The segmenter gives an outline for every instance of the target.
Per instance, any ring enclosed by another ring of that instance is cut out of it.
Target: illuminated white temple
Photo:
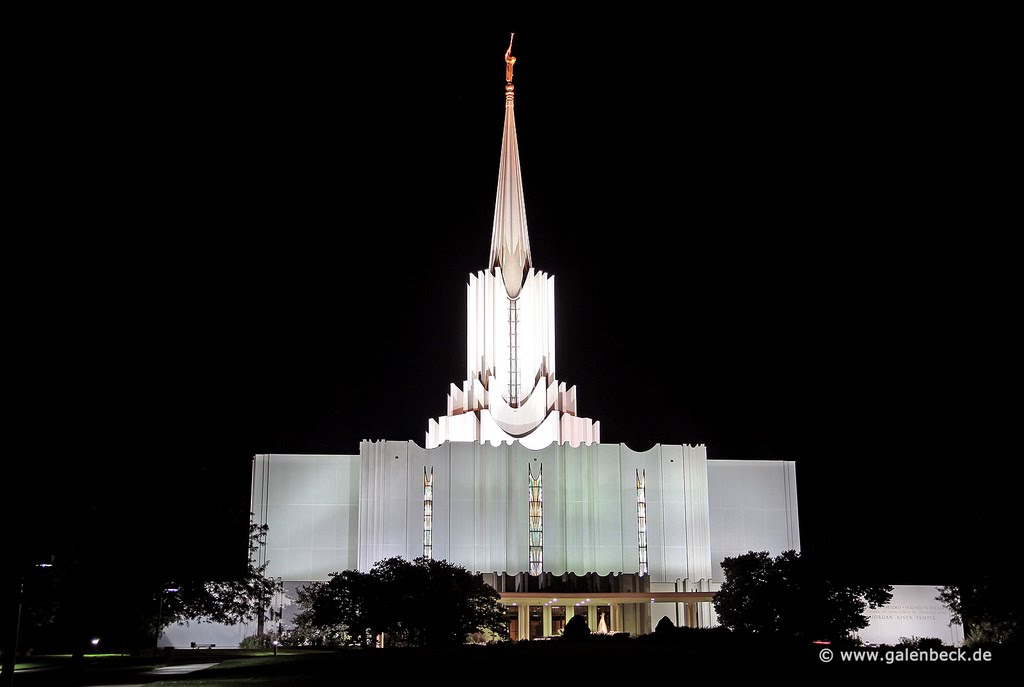
[[[268,561],[267,575],[281,578],[293,599],[297,587],[347,569],[369,570],[377,561],[393,556],[444,559],[479,573],[502,594],[513,639],[556,636],[570,616],[584,614],[591,628],[647,634],[665,614],[678,625],[707,626],[716,623],[710,601],[721,580],[721,560],[751,550],[781,551],[800,548],[794,462],[709,460],[705,445],[657,444],[640,452],[622,444],[600,444],[600,424],[577,415],[576,392],[555,377],[554,278],[532,266],[515,129],[511,51],[506,54],[505,123],[488,269],[470,276],[467,292],[467,370],[461,387],[451,386],[446,415],[430,422],[424,447],[411,440],[360,442],[358,455],[261,454],[254,457],[251,502],[255,523],[270,526],[261,561]],[[252,629],[213,629],[196,625],[169,630],[165,643],[211,642],[230,646]],[[291,612],[284,604],[286,624]]]
[[[513,57],[507,53],[505,118],[488,269],[470,276],[467,288],[467,373],[461,387],[451,384],[446,415],[429,421],[426,437],[426,448],[433,448],[447,441],[491,443],[518,441],[528,448],[539,449],[553,443],[567,443],[573,447],[600,442],[600,423],[577,415],[576,389],[559,382],[555,375],[555,342],[554,277],[532,267],[514,115]]]

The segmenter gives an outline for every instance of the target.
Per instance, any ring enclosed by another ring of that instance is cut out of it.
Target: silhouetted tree
[[[964,626],[965,640],[968,644],[1009,642],[1020,639],[1021,607],[1016,588],[1016,581],[1011,586],[987,576],[979,581],[969,584],[944,586],[936,598],[950,611],[952,623]]]
[[[352,570],[347,570],[340,573],[331,573],[329,582],[314,582],[298,590],[298,604],[301,609],[295,620],[297,627],[304,633],[312,637],[321,636],[325,638],[324,643],[332,643],[336,639],[346,644],[368,647],[370,636],[370,607],[375,593],[374,588],[375,582],[371,575]]]
[[[202,581],[188,582],[175,585],[178,591],[164,595],[158,630],[162,631],[167,626],[175,622],[213,622],[231,625],[259,620],[263,617],[275,594],[281,590],[280,580],[265,575],[269,561],[256,565],[257,553],[264,544],[269,527],[251,523],[249,537],[249,559],[245,573],[239,578],[223,581],[206,582]]]
[[[868,620],[864,613],[865,609],[883,605],[891,599],[891,585],[853,585],[836,582],[812,565],[810,560],[791,550],[772,558],[768,552],[753,552],[725,559],[722,564],[725,580],[714,601],[720,624],[737,631],[765,635],[814,639],[840,639],[867,626]]]
[[[163,592],[170,584],[155,575],[133,576],[131,567],[125,567],[125,578],[108,579],[106,570],[97,563],[98,551],[80,550],[52,560],[53,568],[28,567],[19,643],[22,650],[69,652],[77,661],[94,649],[88,639],[102,637],[101,650],[138,652],[153,647],[156,635],[170,624],[181,621],[217,622],[231,624],[250,621],[262,616],[279,587],[279,581],[266,577],[266,564],[257,565],[255,553],[263,544],[268,530],[265,526],[249,525],[249,562],[243,571],[239,565],[238,576],[227,580],[182,582],[174,584],[177,593]]]
[[[467,635],[487,630],[500,637],[507,637],[504,608],[499,602],[500,594],[484,583],[483,578],[447,561],[419,558],[412,562],[395,557],[379,561],[368,574],[351,571],[332,574],[330,581],[306,586],[300,599],[303,609],[298,619],[306,626],[324,628],[344,625],[350,638],[367,647],[367,638],[384,632],[395,642],[418,646],[441,646],[465,643]]]
[[[942,649],[944,645],[943,641],[939,638],[933,637],[921,637],[914,636],[910,637],[900,637],[895,646],[913,649],[929,650],[933,649],[938,650]]]
[[[391,582],[397,595],[386,594],[382,597],[392,602],[383,608],[390,620],[390,627],[409,644],[420,646],[438,646],[464,643],[467,635],[483,631],[489,631],[501,637],[507,637],[507,631],[504,607],[499,602],[500,594],[484,582],[482,576],[473,574],[463,567],[441,560],[418,558],[411,565],[400,559],[390,559],[377,564],[371,573],[382,583]]]

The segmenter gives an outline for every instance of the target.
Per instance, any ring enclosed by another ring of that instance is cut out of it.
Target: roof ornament
[[[513,69],[516,59],[511,53],[514,36],[513,32],[504,57],[506,65],[505,108],[505,117],[493,229],[489,262],[489,269],[498,267],[509,299],[515,301],[519,296],[532,263],[530,252],[514,118]]]
[[[506,80],[507,84],[511,84],[513,79],[513,68],[516,61],[515,57],[511,55],[512,42],[514,38],[514,32],[511,33],[509,46],[505,54],[506,70]]]

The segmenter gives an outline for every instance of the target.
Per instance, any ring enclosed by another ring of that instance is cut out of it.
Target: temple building
[[[555,277],[537,268],[530,249],[515,122],[512,47],[506,56],[504,123],[490,252],[485,269],[469,276],[467,288],[466,377],[448,393],[445,415],[428,421],[425,441],[362,441],[357,455],[256,455],[253,462],[252,509],[258,523],[270,525],[264,555],[270,575],[284,579],[286,591],[345,569],[369,570],[376,562],[392,556],[441,558],[481,573],[502,594],[513,639],[558,635],[569,617],[585,614],[593,631],[647,633],[666,615],[678,625],[710,626],[716,623],[711,600],[722,579],[721,560],[751,550],[781,551],[800,548],[795,467],[791,461],[708,460],[705,445],[655,445],[642,451],[600,441],[600,422],[581,416],[576,388],[556,378]]]

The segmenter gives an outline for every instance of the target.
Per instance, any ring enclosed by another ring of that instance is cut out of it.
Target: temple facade
[[[486,268],[469,276],[467,287],[466,379],[450,386],[445,415],[429,420],[424,446],[412,441],[363,441],[358,455],[257,455],[254,460],[252,510],[270,528],[265,553],[270,573],[294,587],[344,569],[368,570],[378,561],[392,556],[441,558],[481,573],[502,593],[514,638],[556,635],[571,614],[585,614],[592,628],[645,634],[665,614],[681,625],[708,626],[716,622],[710,600],[721,579],[721,559],[753,549],[775,552],[800,548],[795,474],[793,462],[708,460],[705,445],[656,445],[644,451],[600,442],[600,423],[580,415],[576,388],[556,379],[555,277],[535,267],[530,249],[515,121],[512,52],[506,53],[505,114],[490,251]]]
[[[485,269],[469,276],[467,287],[466,379],[450,387],[444,416],[429,420],[423,447],[414,441],[364,441],[352,455],[261,454],[254,457],[251,508],[259,525],[270,525],[263,560],[269,561],[268,574],[282,579],[288,592],[280,604],[287,624],[287,607],[297,587],[346,569],[368,570],[378,561],[393,556],[442,558],[480,573],[502,594],[513,639],[558,635],[569,617],[583,614],[595,631],[646,633],[666,614],[678,625],[711,626],[716,622],[710,601],[721,580],[721,559],[751,550],[781,551],[800,547],[794,462],[708,460],[705,445],[657,445],[642,451],[600,441],[600,423],[580,415],[576,388],[556,379],[554,277],[536,268],[530,250],[515,123],[511,52],[506,53],[505,116],[490,253]]]

